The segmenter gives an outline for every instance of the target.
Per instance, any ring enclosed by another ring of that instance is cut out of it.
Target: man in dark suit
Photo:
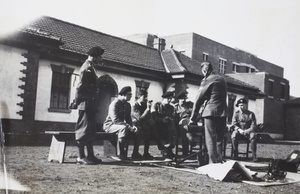
[[[78,106],[79,116],[76,124],[75,133],[75,138],[77,142],[79,151],[79,156],[77,159],[77,164],[88,164],[101,163],[101,160],[94,156],[93,145],[93,139],[96,132],[95,126],[95,122],[97,110],[97,92],[96,83],[98,78],[96,74],[95,65],[102,65],[102,55],[104,52],[103,48],[96,46],[98,47],[92,47],[88,52],[88,58],[81,67],[79,73],[80,79],[76,89],[75,102],[75,106]],[[87,158],[85,155],[84,149],[85,145],[87,148]]]
[[[201,117],[203,118],[203,122],[205,130],[205,138],[206,146],[208,151],[209,159],[209,163],[219,163],[223,161],[222,154],[222,141],[223,141],[226,128],[227,106],[226,100],[227,96],[227,84],[225,80],[222,76],[213,73],[212,63],[206,61],[201,64],[202,72],[204,76],[201,82],[194,104],[190,120],[190,125],[196,125],[198,121],[197,118],[199,111],[202,105]]]

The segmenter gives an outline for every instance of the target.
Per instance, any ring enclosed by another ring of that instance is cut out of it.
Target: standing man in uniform
[[[75,107],[78,106],[79,116],[76,124],[75,131],[75,138],[77,142],[79,151],[79,156],[77,159],[77,164],[90,164],[101,163],[102,161],[94,156],[93,145],[93,138],[96,132],[96,123],[95,119],[97,111],[97,91],[96,84],[97,78],[95,67],[97,65],[102,65],[102,55],[104,51],[101,47],[97,46],[91,48],[88,52],[88,58],[83,64],[80,69],[79,74],[80,79],[76,89],[75,102]],[[86,157],[84,149],[85,145],[87,149],[87,157]]]
[[[232,127],[231,127],[233,131],[231,135],[232,142],[233,148],[233,158],[236,159],[238,158],[238,140],[241,139],[246,139],[250,141],[250,145],[252,152],[253,161],[256,162],[257,160],[256,152],[257,142],[257,138],[255,133],[254,133],[257,126],[256,122],[256,118],[254,113],[248,110],[247,105],[247,100],[243,98],[242,98],[237,101],[236,106],[239,109],[234,113],[232,121]]]
[[[132,91],[130,86],[126,86],[120,90],[119,95],[109,106],[108,115],[105,121],[104,120],[103,128],[105,132],[109,133],[113,133],[117,134],[118,138],[117,145],[117,156],[118,156],[120,160],[128,160],[127,153],[128,155],[128,147],[129,137],[130,135],[134,135],[138,132],[138,128],[135,126],[133,124],[131,116],[131,105],[127,102],[131,100],[132,95]]]
[[[199,113],[200,108],[203,104],[203,109],[201,115],[203,122],[205,130],[205,138],[206,146],[208,151],[209,159],[209,163],[222,163],[223,160],[222,155],[222,141],[223,141],[226,128],[227,106],[226,100],[227,98],[227,84],[224,78],[219,75],[213,73],[212,63],[206,61],[201,64],[202,72],[204,76],[201,82],[194,104],[190,120],[191,125],[197,125],[197,117]]]

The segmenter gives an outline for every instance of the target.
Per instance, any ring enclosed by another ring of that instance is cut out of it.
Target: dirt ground
[[[132,194],[139,193],[154,193],[158,194],[163,193],[181,194],[188,193],[286,193],[284,194],[300,192],[300,183],[278,186],[263,187],[250,185],[245,183],[240,183],[223,182],[215,180],[206,176],[172,169],[154,166],[124,163],[117,162],[103,156],[103,151],[101,146],[95,146],[95,152],[97,156],[103,159],[104,163],[100,165],[77,165],[75,162],[77,155],[77,150],[75,146],[69,146],[66,150],[65,164],[47,162],[49,147],[43,146],[30,147],[20,146],[5,146],[5,152],[6,166],[8,174],[23,185],[29,188],[31,191],[21,191],[9,190],[8,193],[94,193],[128,193]],[[284,158],[294,149],[300,150],[300,145],[282,145],[258,144],[258,157],[261,163],[266,162],[272,158]],[[151,154],[158,156],[160,154],[155,146],[151,146]],[[0,190],[1,193],[6,193],[6,190]],[[230,154],[229,147],[226,155]],[[194,164],[195,169],[198,164]]]

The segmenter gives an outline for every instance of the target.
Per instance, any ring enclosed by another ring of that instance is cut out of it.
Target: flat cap
[[[240,105],[238,104],[243,104],[241,103],[246,104],[247,104],[247,100],[243,98],[242,98],[238,100],[236,104],[236,108],[237,107]]]
[[[124,87],[120,90],[119,95],[124,95],[129,92],[133,91],[132,90],[130,86],[126,86]]]
[[[101,56],[104,52],[104,49],[100,48],[102,47],[96,46],[94,47],[93,47],[86,53],[89,55],[93,57],[97,56]]]
[[[162,98],[166,98],[173,97],[174,96],[174,92],[168,91],[166,92],[162,95]]]

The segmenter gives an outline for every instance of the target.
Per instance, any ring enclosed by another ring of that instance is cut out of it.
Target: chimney
[[[165,39],[157,37],[156,37],[153,42],[153,48],[155,48],[159,50],[160,51],[161,51],[165,50],[166,42],[165,44]]]

